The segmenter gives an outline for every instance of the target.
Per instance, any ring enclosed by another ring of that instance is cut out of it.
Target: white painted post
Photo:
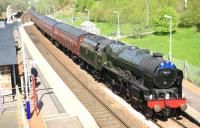
[[[148,29],[149,23],[149,0],[146,0],[147,6],[147,24],[146,25]]]
[[[87,11],[88,22],[90,19],[90,17],[89,10],[87,9],[84,10]]]
[[[169,20],[170,24],[169,26],[170,32],[170,43],[169,56],[169,61],[172,62],[172,17],[167,15],[164,15],[164,17],[169,19],[170,21]]]
[[[172,16],[170,19],[170,49],[169,53],[170,59],[170,63],[172,60]]]
[[[28,95],[28,84],[27,86],[28,82],[27,84],[28,81],[27,76],[28,78],[27,73],[27,67],[25,66],[27,66],[26,62],[26,58],[25,49],[24,42],[25,42],[23,38],[22,39],[22,48],[23,60],[24,70],[25,84],[26,98],[26,107],[27,115],[27,119],[30,119],[31,118],[30,111],[30,103]],[[22,33],[23,33],[22,24],[19,28],[21,32]]]
[[[6,9],[7,15],[7,22],[8,24],[11,23],[11,6],[9,4]]]
[[[187,0],[183,1],[185,2],[185,6],[184,6],[186,10],[187,6]]]
[[[120,36],[120,27],[119,23],[120,25],[119,21],[120,23],[119,16],[119,12],[117,11],[112,11],[117,14],[117,19],[118,17],[117,24],[117,38],[121,37]]]

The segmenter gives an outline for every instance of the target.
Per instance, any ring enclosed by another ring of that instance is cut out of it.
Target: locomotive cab
[[[102,65],[107,64],[107,57],[104,51],[105,47],[110,43],[112,42],[112,41],[100,36],[95,36],[90,34],[90,35],[87,36],[83,41],[83,43],[81,43],[80,48],[80,54],[81,58],[89,64],[96,69],[100,70],[101,72],[102,68]]]

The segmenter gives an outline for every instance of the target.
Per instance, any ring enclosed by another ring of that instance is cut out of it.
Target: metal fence
[[[188,80],[199,87],[200,87],[200,67],[197,66],[189,63],[187,60],[179,60],[181,59],[172,58],[172,60],[176,65],[178,68],[182,70],[184,74],[184,78]]]
[[[18,86],[16,86],[16,92],[17,102],[17,106],[16,115],[18,124],[18,128],[29,128],[28,120],[27,120],[25,111],[23,103],[21,94],[20,94]]]

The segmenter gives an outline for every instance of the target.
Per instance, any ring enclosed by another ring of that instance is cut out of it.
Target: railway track
[[[53,50],[50,48],[50,44],[40,33],[35,27],[28,27],[30,28],[26,28],[26,30],[32,40],[43,55],[56,71],[58,74],[68,86],[72,91],[84,105],[93,116],[95,119],[98,125],[103,128],[103,127],[107,128],[107,127],[111,128],[136,127],[147,127],[143,125],[134,124],[124,120],[126,120],[116,114],[106,103],[102,101],[103,100],[94,94],[100,90],[93,88],[94,89],[88,88],[88,81],[80,78],[81,75],[76,75],[80,73],[75,72],[75,70],[70,70],[69,65],[63,61],[62,56],[58,54]],[[162,128],[175,128],[193,128],[200,127],[185,117],[181,117],[181,120],[177,120],[173,118],[171,118],[166,121],[164,121],[158,120],[155,124]],[[29,21],[29,19],[26,15],[23,20],[24,21]],[[101,91],[102,95],[104,95]]]
[[[200,127],[199,124],[198,124],[191,119],[188,118],[190,117],[184,116],[180,116],[179,119],[174,118],[170,118],[166,121],[167,120],[161,121],[163,120],[159,120],[155,122],[154,120],[155,125],[156,124],[161,128],[198,128]]]
[[[116,113],[111,110],[105,102],[102,102],[101,98],[96,96],[94,93],[98,92],[100,90],[93,88],[94,89],[89,89],[87,85],[88,84],[87,82],[89,81],[84,81],[80,80],[77,76],[81,77],[75,72],[73,72],[69,70],[69,64],[64,63],[63,59],[59,59],[60,55],[55,52],[54,50],[49,50],[51,49],[49,43],[46,38],[44,38],[38,30],[34,27],[27,27],[26,30],[32,40],[41,53],[47,60],[58,74],[72,91],[93,116],[100,128],[114,128],[141,127],[145,127],[147,126],[137,124],[137,122],[130,122],[124,118],[123,119],[119,117]],[[29,19],[27,16],[23,16],[23,21],[29,21]],[[102,95],[104,95],[101,91]]]

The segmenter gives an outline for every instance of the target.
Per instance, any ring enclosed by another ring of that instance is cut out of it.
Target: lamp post
[[[24,40],[22,37],[22,49],[23,59],[24,71],[25,85],[26,99],[26,107],[27,115],[27,119],[30,119],[31,118],[30,109],[30,102],[28,96],[28,84],[27,86],[28,82],[28,78],[27,74],[28,76],[27,72],[28,74],[27,70],[26,59],[25,48],[24,44]],[[33,25],[34,23],[33,22],[29,22],[29,23],[24,24],[20,26],[21,34],[23,30],[22,27],[27,26]]]
[[[47,15],[47,7],[45,5],[45,15]]]
[[[120,35],[120,31],[119,20],[119,12],[117,11],[113,11],[113,13],[116,13],[118,18],[118,22],[117,25],[118,23],[117,28],[117,37],[121,36]]]
[[[189,1],[185,0],[184,0],[184,4],[185,2],[184,6],[185,10],[187,7],[187,2]]]
[[[76,0],[73,2],[73,10],[72,19],[72,23],[74,23],[75,11]]]
[[[53,10],[54,8],[54,18],[56,18],[56,8],[54,4],[53,8],[54,6]]]
[[[7,15],[7,23],[10,24],[11,22],[11,10],[12,10],[10,5],[8,5],[6,9]]]
[[[86,12],[87,10],[88,22],[90,19],[90,14],[88,9],[85,9]]]
[[[148,29],[149,23],[149,0],[146,0],[147,6],[147,24],[146,25]]]
[[[25,50],[24,46],[24,42],[22,39],[22,49],[23,59],[24,73],[25,85],[26,99],[26,105],[27,119],[30,119],[31,118],[30,113],[30,102],[28,96],[28,88],[27,81],[28,83],[27,76],[28,78],[27,73],[26,61]]]
[[[169,27],[170,31],[170,43],[169,56],[169,60],[171,63],[172,59],[172,17],[167,15],[164,15],[165,18],[169,19],[170,23]]]
[[[63,8],[61,8],[61,18],[63,21]]]

